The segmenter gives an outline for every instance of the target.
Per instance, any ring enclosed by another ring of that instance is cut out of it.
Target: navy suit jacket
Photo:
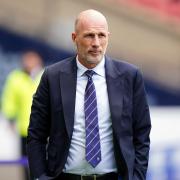
[[[76,88],[77,68],[75,57],[72,57],[59,62],[46,68],[43,74],[37,90],[33,98],[33,101],[28,131],[27,148],[28,157],[30,169],[34,177],[38,177],[43,174],[46,174],[50,176],[56,176],[61,172],[65,165],[67,159],[73,131],[74,119],[75,102]],[[110,109],[112,121],[115,157],[119,174],[121,174],[123,180],[145,180],[148,163],[148,159],[150,142],[149,135],[151,127],[149,110],[146,98],[142,76],[139,70],[133,65],[120,61],[116,61],[105,56],[105,70]]]

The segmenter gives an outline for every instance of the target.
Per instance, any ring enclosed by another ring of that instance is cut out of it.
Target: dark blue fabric
[[[48,67],[44,72],[40,83],[36,93],[33,98],[32,109],[28,131],[28,143],[27,148],[29,164],[32,173],[35,177],[39,177],[42,174],[46,174],[49,176],[58,176],[62,171],[67,161],[68,154],[73,132],[76,91],[77,72],[76,57],[72,57]],[[133,180],[138,179],[145,180],[148,163],[150,141],[149,136],[151,124],[148,106],[145,93],[143,79],[141,74],[137,67],[122,61],[117,61],[107,57],[105,57],[105,68],[107,88],[112,123],[114,146],[114,151],[118,172],[122,176],[122,180]],[[47,139],[49,139],[47,148]]]

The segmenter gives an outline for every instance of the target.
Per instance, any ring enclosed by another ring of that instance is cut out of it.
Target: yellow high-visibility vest
[[[36,79],[33,80],[28,74],[23,71],[19,70],[16,70],[9,74],[7,78],[3,91],[2,96],[2,112],[7,119],[15,119],[17,123],[17,128],[21,136],[26,137],[27,135],[27,130],[29,123],[29,118],[31,109],[32,101],[32,97],[36,90],[39,83],[40,78],[40,74]]]

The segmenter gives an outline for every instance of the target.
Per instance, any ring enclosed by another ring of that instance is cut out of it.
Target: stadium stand
[[[17,67],[19,66],[19,62],[18,62],[21,52],[26,50],[29,49],[35,49],[40,53],[44,60],[46,65],[51,64],[71,55],[72,55],[72,52],[68,52],[62,49],[55,48],[39,40],[30,38],[22,35],[17,34],[2,28],[0,28],[0,40],[1,38],[0,45],[1,49],[0,50],[0,60],[1,66],[0,68],[2,73],[0,79],[0,93],[6,76],[12,69]],[[180,93],[178,92],[172,92],[172,89],[164,88],[165,87],[159,85],[151,80],[146,80],[146,86],[148,94],[150,104],[155,105],[180,105]]]

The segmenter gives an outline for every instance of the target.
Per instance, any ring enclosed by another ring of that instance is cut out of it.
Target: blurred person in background
[[[43,74],[39,85],[33,99],[29,129],[28,127],[27,150],[29,163],[31,172],[36,179],[43,180],[53,179],[54,180],[119,180],[145,180],[147,171],[150,142],[149,135],[151,127],[149,112],[143,80],[142,76],[138,68],[133,65],[121,61],[117,61],[105,55],[109,36],[108,25],[105,16],[97,11],[92,9],[81,12],[78,16],[75,22],[75,29],[72,35],[72,39],[77,49],[77,55],[64,60],[46,68]]]
[[[21,138],[21,153],[22,157],[26,157],[26,145],[27,129],[29,122],[29,118],[32,101],[32,97],[37,87],[42,73],[43,65],[42,59],[38,53],[34,51],[27,51],[23,53],[22,58],[22,68],[18,70],[15,70],[9,74],[5,83],[5,84],[2,95],[2,108],[1,106],[2,113],[6,119],[10,120],[10,124],[13,130],[17,129],[19,134]],[[25,175],[25,179],[29,180],[28,170],[26,166],[24,170]]]

